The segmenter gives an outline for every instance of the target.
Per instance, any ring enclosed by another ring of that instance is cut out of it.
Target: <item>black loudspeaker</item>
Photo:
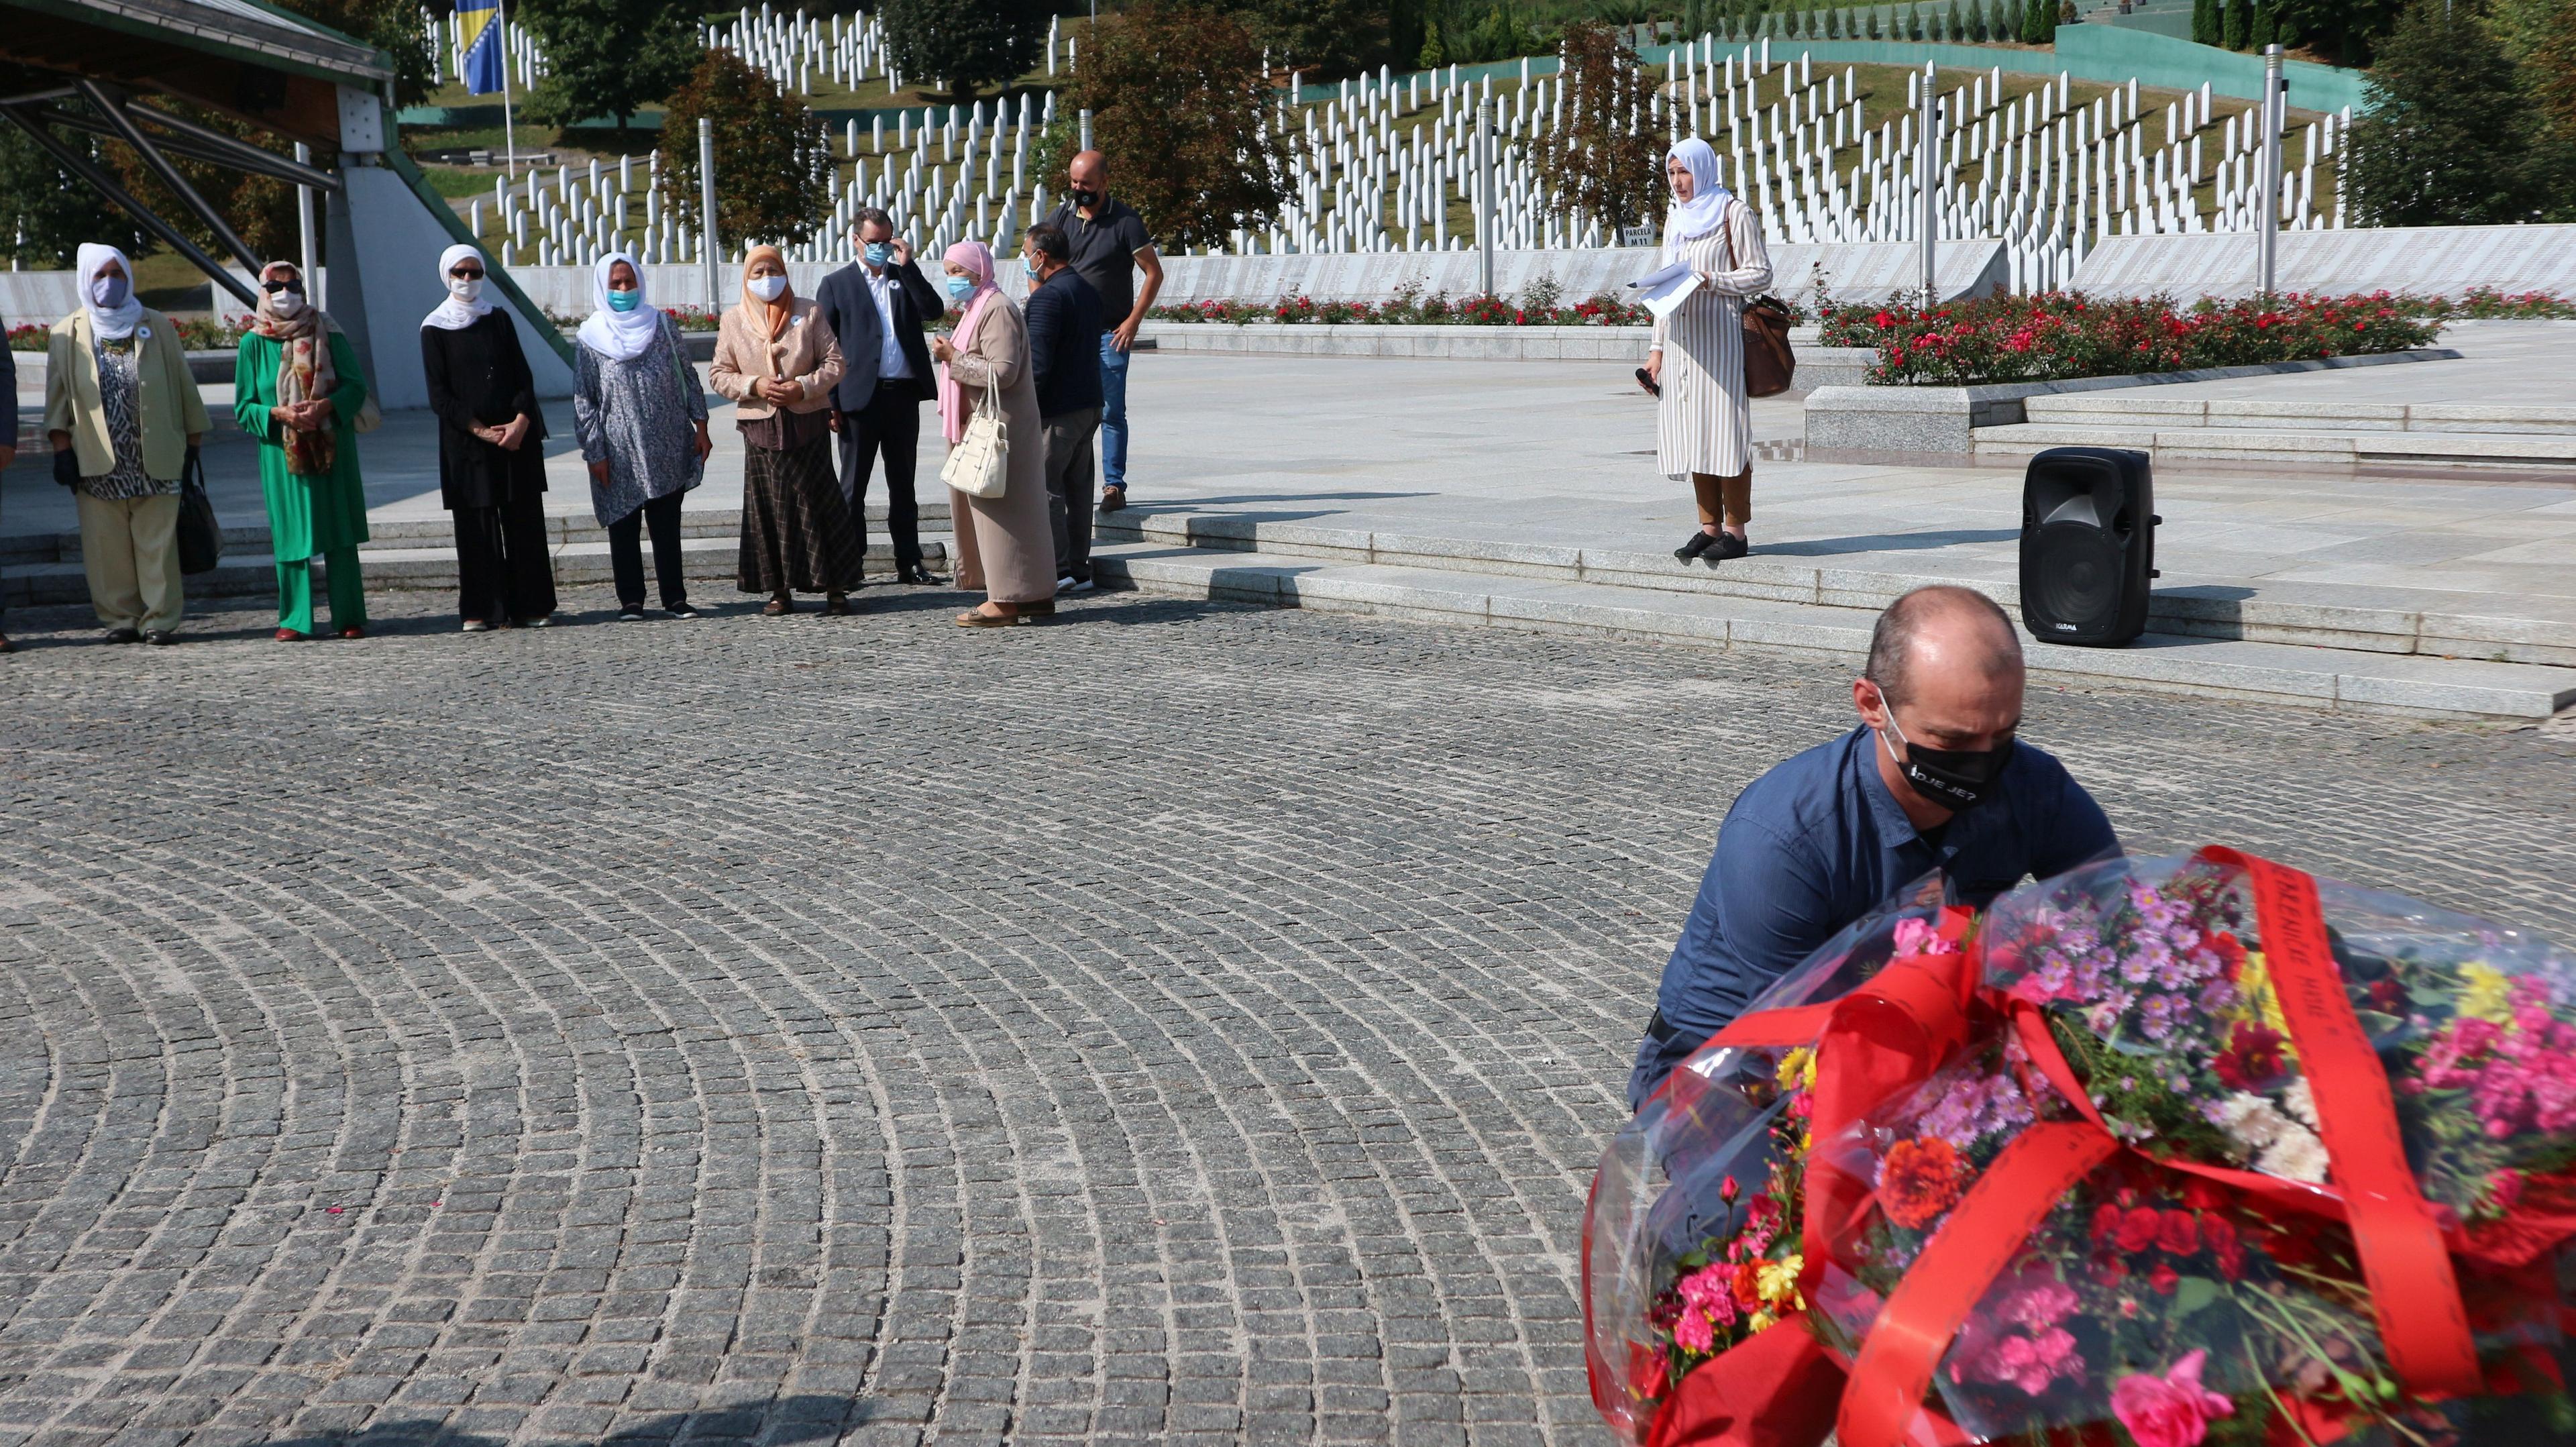
[[[2033,456],[2025,476],[2020,543],[2020,593],[2024,625],[2036,639],[2069,645],[2116,646],[2131,642],[2144,631],[2154,567],[2154,532],[2159,519],[2153,512],[2150,458],[2143,452],[2094,447],[2060,447]]]

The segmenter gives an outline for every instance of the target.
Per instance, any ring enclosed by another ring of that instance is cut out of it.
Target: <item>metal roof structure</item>
[[[338,86],[378,90],[393,77],[390,59],[375,48],[260,0],[0,0],[0,59],[41,74],[32,79],[88,80],[122,91],[160,93],[207,107],[292,140],[331,144],[339,137]]]

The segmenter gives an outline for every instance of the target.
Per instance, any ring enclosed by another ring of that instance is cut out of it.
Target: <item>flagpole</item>
[[[515,133],[511,84],[511,53],[507,41],[506,5],[496,0],[494,25],[496,32],[494,37],[503,81],[505,124],[505,176],[515,181]]]

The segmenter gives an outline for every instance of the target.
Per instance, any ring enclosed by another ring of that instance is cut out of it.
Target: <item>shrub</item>
[[[672,97],[664,117],[660,154],[663,195],[685,226],[697,227],[699,204],[697,121],[702,117],[713,120],[719,241],[734,256],[749,242],[786,243],[807,241],[821,225],[831,204],[827,184],[832,162],[823,125],[800,96],[789,95],[730,50],[709,51],[688,84]]]
[[[2170,371],[2391,352],[2430,343],[2440,322],[2386,294],[2337,298],[2297,296],[2201,303],[2179,310],[2170,299],[2096,300],[2075,292],[1998,296],[1933,308],[1845,306],[1832,309],[1821,332],[1824,346],[1873,346],[1880,354],[1869,375],[1874,384],[1926,385],[2032,381]]]
[[[1171,0],[1147,0],[1128,8],[1117,26],[1104,25],[1078,53],[1073,83],[1057,102],[1060,115],[1088,107],[1093,113],[1094,146],[1107,158],[1109,192],[1140,212],[1153,238],[1167,246],[1225,245],[1234,229],[1255,227],[1276,218],[1285,195],[1280,179],[1288,172],[1282,140],[1267,124],[1275,90],[1263,72],[1263,54],[1251,31],[1234,16]]]
[[[49,327],[32,323],[9,328],[7,334],[8,350],[20,352],[40,352],[48,349]]]

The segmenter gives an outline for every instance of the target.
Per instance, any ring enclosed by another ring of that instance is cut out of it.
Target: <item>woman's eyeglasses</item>
[[[471,268],[459,267],[451,270],[450,275],[460,279],[478,280],[483,278],[485,274],[481,268]]]
[[[286,291],[302,292],[304,286],[300,280],[280,280],[272,279],[263,281],[259,284],[263,292],[273,295]]]

